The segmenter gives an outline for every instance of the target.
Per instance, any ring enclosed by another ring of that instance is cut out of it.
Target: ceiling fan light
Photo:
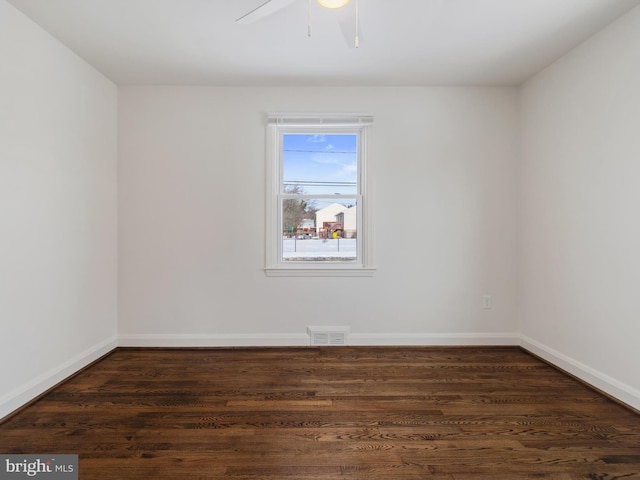
[[[320,5],[326,8],[335,9],[343,7],[347,4],[348,4],[350,0],[317,0]]]

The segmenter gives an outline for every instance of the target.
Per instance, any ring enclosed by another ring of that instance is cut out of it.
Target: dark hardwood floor
[[[322,348],[214,349],[189,350],[119,349],[0,425],[0,453],[78,453],[80,479],[231,479],[235,480],[422,479],[600,479],[640,479],[640,416],[583,385],[519,349],[507,347],[466,348],[400,347],[334,347]]]

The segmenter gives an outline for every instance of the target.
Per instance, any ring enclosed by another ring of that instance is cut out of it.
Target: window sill
[[[356,268],[302,268],[272,267],[270,268],[265,268],[265,275],[271,277],[372,277],[377,269],[374,268],[364,268],[360,267]]]

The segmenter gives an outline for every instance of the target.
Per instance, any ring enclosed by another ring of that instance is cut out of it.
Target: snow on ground
[[[355,260],[357,256],[357,239],[303,239],[283,238],[283,260],[320,259]]]

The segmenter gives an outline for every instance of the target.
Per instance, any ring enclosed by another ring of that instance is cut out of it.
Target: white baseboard
[[[310,346],[310,338],[308,334],[220,334],[216,335],[200,334],[129,334],[131,335],[120,335],[118,345],[122,347],[230,347],[243,346],[250,347],[273,346]],[[347,334],[347,345],[360,346],[407,346],[412,345],[419,346],[440,345],[444,346],[469,345],[480,345],[515,346],[519,345],[519,336],[515,333],[464,333],[430,334],[424,333],[410,334],[373,333],[369,334]]]
[[[519,335],[515,333],[424,333],[405,334],[385,333],[370,333],[368,334],[350,334],[347,339],[348,345],[361,346],[490,346],[515,346],[519,345]]]
[[[308,334],[219,334],[215,335],[203,334],[130,334],[119,336],[118,346],[124,347],[238,347],[296,346],[309,346],[310,340]]]
[[[47,371],[0,397],[0,420],[34,399],[49,389],[111,351],[117,347],[117,339],[114,337],[94,346],[63,363]]]
[[[524,335],[520,335],[520,346],[530,352],[607,394],[639,411],[640,409],[640,391],[561,353]]]

